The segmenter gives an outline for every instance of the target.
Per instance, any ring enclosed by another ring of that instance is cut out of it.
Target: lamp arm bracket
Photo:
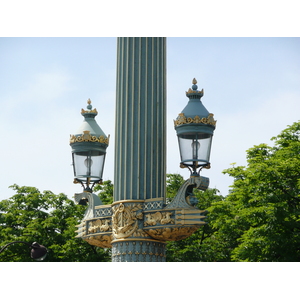
[[[201,176],[194,176],[196,177],[191,177],[183,183],[183,184],[179,189],[176,195],[172,201],[166,207],[166,209],[173,208],[179,208],[196,209],[195,207],[191,206],[189,202],[188,201],[189,196],[193,196],[193,189],[195,188],[201,190],[205,190],[208,188],[209,182],[209,178]]]
[[[103,205],[103,204],[100,198],[95,194],[87,192],[83,192],[81,193],[75,193],[74,198],[76,204],[78,204],[81,202],[79,201],[85,200],[88,206],[85,212],[85,214],[82,220],[83,221],[94,217],[95,209],[96,206]]]

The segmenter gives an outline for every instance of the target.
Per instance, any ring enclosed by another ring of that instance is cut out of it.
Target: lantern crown
[[[97,142],[108,145],[109,143],[109,135],[108,138],[95,120],[95,116],[96,117],[98,113],[96,109],[97,108],[92,109],[91,101],[89,98],[87,101],[88,105],[87,106],[87,110],[82,109],[81,112],[82,116],[84,116],[84,120],[83,122],[75,134],[70,136],[70,144],[76,143],[79,142]]]
[[[189,89],[186,93],[186,96],[190,98],[198,98],[200,99],[204,94],[203,88],[201,91],[198,91],[197,80],[194,78],[192,81],[193,84],[191,89],[190,87]]]
[[[94,118],[98,113],[95,107],[95,109],[92,109],[91,101],[90,98],[87,101],[88,105],[87,106],[87,110],[82,109],[81,112],[82,115],[85,116]]]
[[[190,99],[186,106],[178,116],[176,120],[174,120],[174,125],[176,129],[177,126],[189,124],[194,125],[209,125],[214,127],[213,131],[216,126],[216,122],[213,117],[214,115],[207,110],[202,103],[201,99],[204,95],[203,88],[200,92],[196,84],[197,80],[194,78],[192,82],[193,83],[192,87],[186,92],[186,96]]]

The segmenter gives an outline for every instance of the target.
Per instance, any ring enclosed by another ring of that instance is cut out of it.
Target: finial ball
[[[198,88],[199,87],[195,84],[197,84],[197,80],[194,78],[192,81],[193,85],[192,88],[195,92]]]
[[[87,109],[91,110],[92,108],[90,97],[87,101],[88,105],[87,104]]]

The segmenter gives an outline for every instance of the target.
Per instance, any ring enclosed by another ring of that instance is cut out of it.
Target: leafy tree
[[[104,181],[103,184],[99,185],[97,185],[94,187],[94,191],[95,193],[99,191],[100,191],[98,194],[99,198],[100,198],[104,205],[113,203],[113,184],[111,180],[106,180],[108,181]]]
[[[167,174],[166,177],[166,195],[167,201],[171,201],[176,195],[178,191],[181,186],[185,181],[181,174]]]
[[[233,167],[224,171],[235,179],[231,191],[225,201],[231,208],[230,218],[224,224],[218,223],[213,226],[220,231],[231,231],[236,239],[231,255],[232,260],[237,261],[300,261],[300,225],[299,220],[300,207],[299,203],[300,199],[300,122],[297,122],[283,130],[278,136],[271,138],[275,142],[273,147],[263,144],[255,146],[247,151],[247,167]],[[211,213],[215,212],[214,208]]]
[[[110,261],[110,256],[109,251],[93,246],[78,238],[75,238],[76,232],[76,225],[80,223],[84,213],[85,207],[77,205],[64,194],[56,195],[49,191],[40,192],[37,188],[31,187],[21,187],[13,184],[12,189],[17,193],[9,199],[0,201],[0,248],[9,243],[15,241],[23,241],[31,243],[35,241],[45,246],[49,251],[46,261],[57,262],[62,261],[66,262],[83,261]],[[17,243],[10,246],[0,254],[0,261],[32,261],[29,254],[30,252],[26,245]]]

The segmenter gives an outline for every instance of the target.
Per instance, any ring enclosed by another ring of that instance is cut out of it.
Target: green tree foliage
[[[271,139],[275,142],[273,147],[263,144],[255,146],[247,151],[247,167],[233,167],[223,172],[234,178],[232,191],[226,199],[226,205],[230,206],[230,217],[225,224],[217,223],[214,227],[222,231],[227,230],[232,232],[236,240],[232,241],[233,249],[230,258],[235,261],[300,261],[300,225],[299,220],[300,207],[299,203],[300,199],[300,122],[296,122],[284,130],[277,136]],[[216,212],[213,208],[211,214]]]
[[[110,261],[110,256],[109,251],[90,245],[81,239],[75,237],[77,229],[75,225],[79,224],[84,215],[85,207],[75,204],[74,201],[68,199],[66,195],[62,194],[56,195],[49,191],[40,192],[37,188],[31,187],[21,187],[13,184],[12,189],[17,193],[9,199],[0,201],[0,248],[9,243],[15,241],[23,241],[31,243],[35,241],[45,246],[49,251],[46,261],[57,262],[61,261],[65,262],[86,261]],[[3,251],[0,255],[0,261],[32,261],[29,254],[31,250],[24,244],[18,243],[10,246]]]
[[[98,195],[104,205],[113,203],[113,184],[111,180],[106,180],[108,181],[104,181],[101,185],[97,185],[94,187],[94,191],[95,193],[99,191]]]
[[[185,181],[183,177],[179,174],[167,174],[166,179],[166,197],[168,201],[172,200],[176,195],[178,191],[181,186]]]

